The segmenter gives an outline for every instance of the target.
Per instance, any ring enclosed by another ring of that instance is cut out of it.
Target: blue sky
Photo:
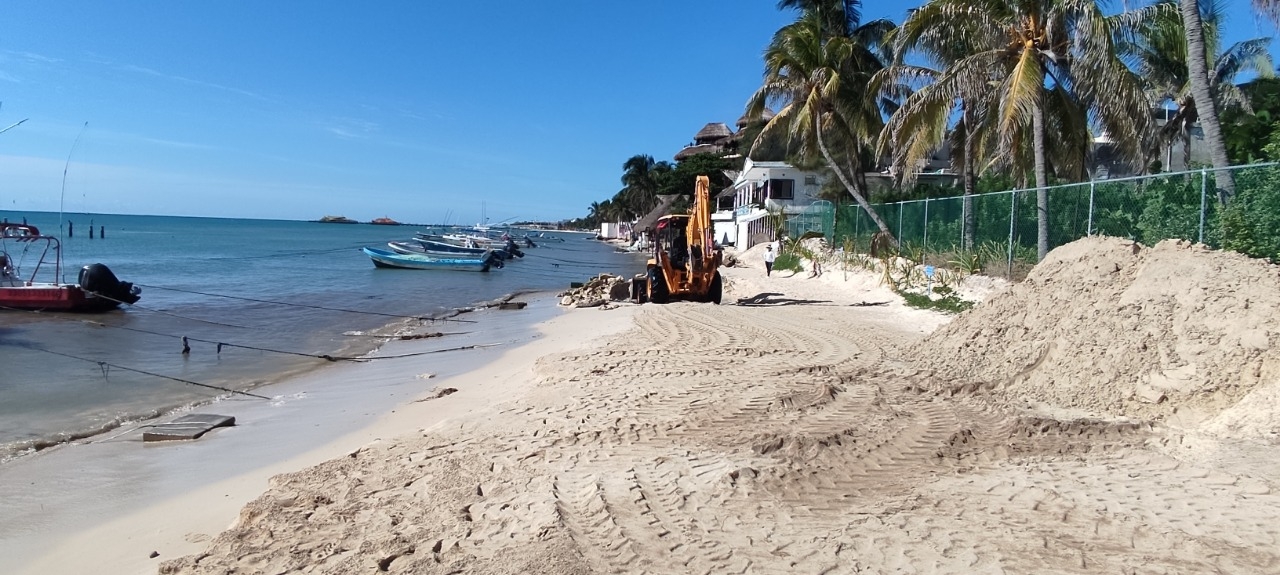
[[[474,223],[484,208],[490,220],[563,219],[585,215],[589,203],[609,198],[620,188],[621,164],[636,153],[668,161],[706,122],[734,123],[762,76],[761,53],[774,31],[794,18],[770,0],[663,0],[640,3],[577,0],[473,2],[199,1],[183,0],[116,2],[22,0],[6,2],[7,29],[0,41],[0,128],[27,117],[28,122],[0,135],[0,210],[91,212],[294,219],[339,214],[362,220],[385,216],[411,223]],[[1247,1],[1235,0],[1230,38],[1272,34],[1249,14]],[[906,7],[901,2],[865,1],[864,20],[885,16],[900,22]]]

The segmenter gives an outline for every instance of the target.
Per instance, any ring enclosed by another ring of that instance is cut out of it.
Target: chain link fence
[[[1280,235],[1280,162],[1232,167],[1237,194],[1226,205],[1217,187],[1214,168],[1120,179],[1097,180],[1047,188],[1049,241],[1050,249],[1089,235],[1106,235],[1127,238],[1148,245],[1170,238],[1193,240],[1216,248],[1227,247],[1259,257],[1280,258],[1280,245],[1267,244],[1261,236]],[[945,265],[949,257],[960,256],[982,260],[988,272],[1018,276],[1037,262],[1037,190],[1032,189],[872,205],[905,251],[914,251]],[[866,252],[879,228],[857,204],[848,204],[832,208],[830,231],[826,236],[834,246]],[[1239,217],[1224,215],[1224,205],[1237,206]],[[816,217],[809,214],[807,224]]]

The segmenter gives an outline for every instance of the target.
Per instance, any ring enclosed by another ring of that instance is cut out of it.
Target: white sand
[[[728,305],[682,303],[573,310],[545,325],[547,336],[478,371],[440,382],[460,392],[403,407],[369,427],[281,465],[292,471],[262,482],[275,466],[184,495],[66,541],[27,572],[211,573],[592,573],[615,572],[686,573],[1280,573],[1280,529],[1274,394],[1275,267],[1235,256],[1164,244],[1141,256],[1119,240],[1097,239],[1064,246],[1034,277],[955,319],[907,308],[866,274],[829,270],[820,278],[764,273],[755,253],[741,254],[748,267],[725,270]],[[129,561],[70,561],[69,554],[105,554],[128,532]],[[1147,345],[1067,355],[1090,341],[1130,342],[1136,332]],[[1236,375],[1203,376],[1200,365],[1223,369],[1232,359],[1243,363]],[[1140,399],[1154,380],[1166,396],[1156,404]],[[234,492],[238,517],[216,502],[225,492]],[[203,518],[176,512],[212,504],[218,509]],[[160,549],[155,561],[133,554]]]

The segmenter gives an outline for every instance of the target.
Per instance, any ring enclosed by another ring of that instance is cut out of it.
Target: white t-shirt
[[[766,246],[766,251],[764,255],[764,261],[771,263],[775,261],[776,255],[776,251],[772,242]]]

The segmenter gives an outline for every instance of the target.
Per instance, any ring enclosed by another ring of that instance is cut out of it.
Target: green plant
[[[973,275],[981,272],[985,264],[981,251],[974,250],[974,251],[955,253],[955,259],[949,260],[948,263],[956,267],[967,275]]]
[[[909,292],[899,292],[908,306],[920,309],[931,309],[951,313],[958,313],[969,309],[974,305],[973,302],[963,300],[953,294],[948,294],[935,300],[928,295]]]
[[[804,271],[804,269],[799,256],[793,253],[784,251],[782,254],[778,255],[774,263],[774,271],[780,271],[784,270],[798,273]]]

